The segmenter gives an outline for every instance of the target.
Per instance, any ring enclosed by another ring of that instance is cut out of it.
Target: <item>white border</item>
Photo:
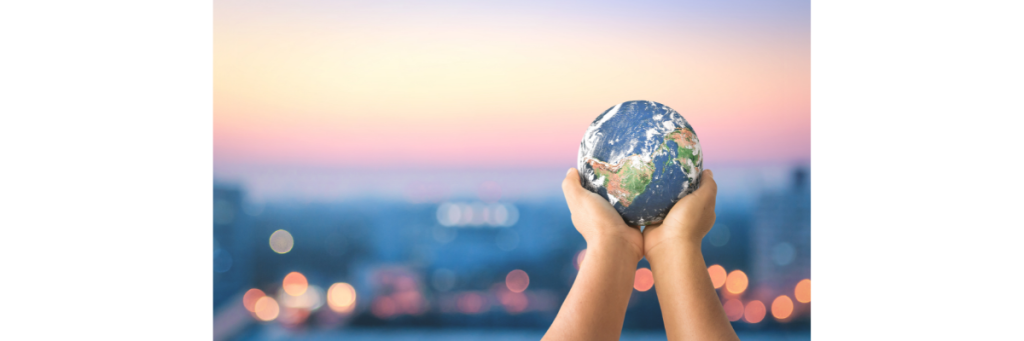
[[[0,110],[0,211],[2,231],[0,290],[3,295],[3,339],[139,339],[198,340],[212,337],[212,190],[212,3],[204,1],[147,2],[143,1],[8,1],[0,4]]]
[[[1021,2],[991,1],[956,3],[913,1],[815,2],[812,6],[812,338],[827,340],[930,339],[982,340],[1019,338],[1020,309],[1021,239],[1021,134],[1024,97],[1024,20],[1020,20]]]

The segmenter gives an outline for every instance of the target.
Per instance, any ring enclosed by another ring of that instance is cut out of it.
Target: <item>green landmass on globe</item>
[[[611,164],[586,156],[586,161],[603,180],[595,184],[605,187],[610,195],[614,196],[624,207],[629,207],[635,198],[644,192],[652,180],[652,176],[656,168],[653,162],[644,161],[647,156],[640,154],[634,154],[622,159],[619,163]],[[698,142],[691,128],[687,127],[680,127],[665,136],[664,142],[660,144],[654,156],[660,155],[670,150],[666,141],[673,140],[678,145],[676,157],[666,160],[666,166],[674,160],[685,166],[690,167],[690,173],[695,173],[697,165],[701,158]]]

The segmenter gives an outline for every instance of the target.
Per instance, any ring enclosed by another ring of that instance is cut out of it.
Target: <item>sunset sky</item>
[[[214,124],[215,169],[267,166],[362,168],[524,168],[573,166],[582,132],[597,115],[620,101],[643,99],[661,102],[679,111],[694,127],[702,143],[707,163],[771,163],[805,161],[809,158],[809,4],[802,2],[689,3],[631,2],[627,4],[520,2],[502,4],[449,1],[438,2],[232,1],[218,0],[215,7]]]

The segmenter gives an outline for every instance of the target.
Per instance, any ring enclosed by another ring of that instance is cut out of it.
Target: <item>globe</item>
[[[702,153],[698,138],[692,127],[678,112],[663,104],[651,101],[628,101],[617,104],[598,116],[588,128],[581,142],[578,155],[578,166],[583,187],[607,199],[618,212],[626,223],[632,226],[645,226],[661,222],[675,202],[696,189],[699,185],[702,168]]]

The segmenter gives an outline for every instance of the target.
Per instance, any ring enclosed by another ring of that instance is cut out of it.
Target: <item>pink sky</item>
[[[365,168],[545,168],[574,166],[580,139],[589,123],[607,108],[625,100],[653,100],[673,107],[691,123],[700,138],[708,164],[744,164],[808,162],[810,153],[810,86],[809,26],[786,13],[739,16],[725,9],[698,10],[666,7],[662,14],[615,21],[619,8],[567,17],[568,9],[548,8],[549,16],[480,6],[460,13],[429,8],[398,11],[387,8],[346,7],[314,3],[292,6],[271,2],[263,7],[222,1],[215,10],[214,119],[215,170],[262,166]]]

